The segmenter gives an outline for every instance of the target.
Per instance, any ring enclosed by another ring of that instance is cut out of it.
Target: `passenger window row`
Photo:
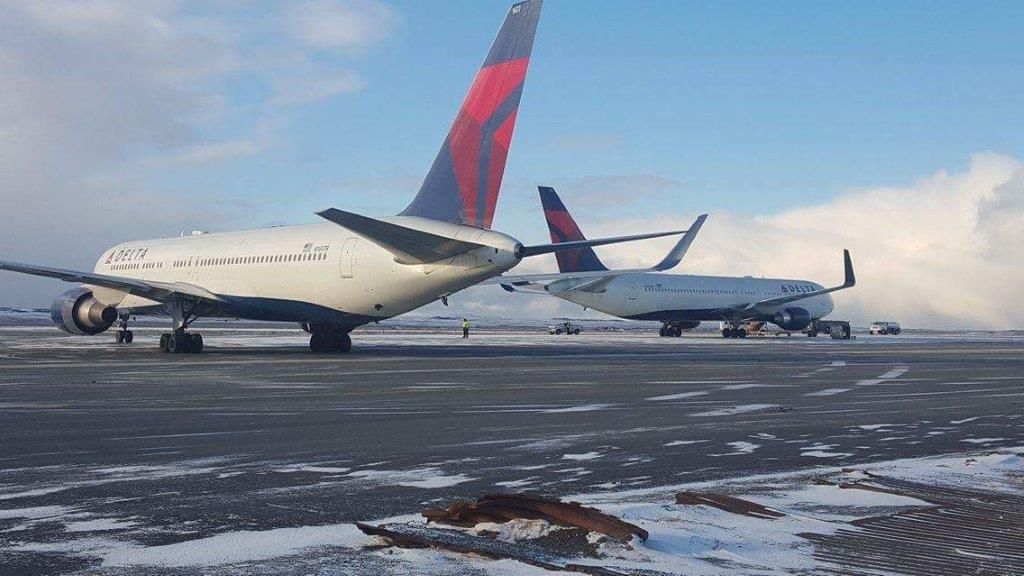
[[[205,267],[210,266],[240,265],[247,264],[287,263],[319,261],[326,260],[328,253],[303,253],[301,254],[290,254],[247,256],[208,258],[203,258],[173,261],[173,267],[177,268],[195,266]]]
[[[643,288],[648,292],[666,293],[711,294],[737,294],[754,295],[754,291],[725,290],[715,289],[678,289],[658,287],[648,287]]]

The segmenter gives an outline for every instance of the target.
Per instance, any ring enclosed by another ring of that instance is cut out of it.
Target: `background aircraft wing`
[[[741,303],[720,309],[723,316],[729,316],[737,313],[754,312],[763,312],[767,309],[773,308],[780,305],[842,290],[855,286],[856,280],[849,251],[844,248],[844,282],[840,285],[815,291],[795,294],[762,300],[750,303]]]
[[[38,276],[54,278],[68,282],[85,284],[118,290],[161,302],[183,297],[220,303],[221,298],[205,289],[191,284],[178,282],[168,283],[94,273],[5,261],[0,261],[0,270],[5,270]]]
[[[508,291],[535,289],[530,287],[536,285],[544,286],[557,282],[567,289],[573,289],[598,292],[604,289],[611,280],[618,276],[629,274],[663,271],[678,265],[685,255],[707,217],[706,213],[699,216],[668,254],[657,265],[647,268],[608,270],[597,270],[525,275],[503,275],[485,280],[481,284],[498,284]],[[570,248],[588,241],[558,243],[552,246],[562,246]],[[643,237],[650,237],[654,235],[639,235]],[[634,237],[626,237],[632,239],[641,239]],[[673,233],[661,233],[665,235]],[[582,282],[572,282],[578,280]]]

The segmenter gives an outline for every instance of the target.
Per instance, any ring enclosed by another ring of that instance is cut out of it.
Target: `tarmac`
[[[668,339],[646,332],[586,332],[579,336],[555,336],[524,330],[475,331],[467,341],[453,330],[357,330],[352,353],[340,356],[311,355],[298,330],[206,329],[204,354],[172,356],[157,351],[158,329],[139,329],[133,345],[114,345],[111,337],[73,338],[44,327],[0,328],[0,574],[67,574],[96,569],[97,560],[64,542],[97,532],[148,547],[230,533],[346,523],[417,513],[424,505],[512,490],[554,496],[662,486],[1024,445],[1024,337],[989,334],[911,334],[840,341],[804,337],[728,340],[700,334]]]

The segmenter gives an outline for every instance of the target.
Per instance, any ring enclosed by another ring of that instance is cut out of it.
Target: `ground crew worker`
[[[466,318],[463,318],[462,323],[463,338],[468,338],[469,336],[469,332],[470,324]]]

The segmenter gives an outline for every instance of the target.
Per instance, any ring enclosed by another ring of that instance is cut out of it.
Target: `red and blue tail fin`
[[[501,28],[459,111],[444,143],[414,200],[401,214],[464,224],[487,229],[491,227],[532,49],[543,0],[526,0],[511,7]]]
[[[561,243],[586,239],[578,226],[552,187],[538,187],[540,196],[552,243]],[[601,262],[592,248],[587,248],[557,252],[556,256],[560,272],[604,271],[608,270]]]

